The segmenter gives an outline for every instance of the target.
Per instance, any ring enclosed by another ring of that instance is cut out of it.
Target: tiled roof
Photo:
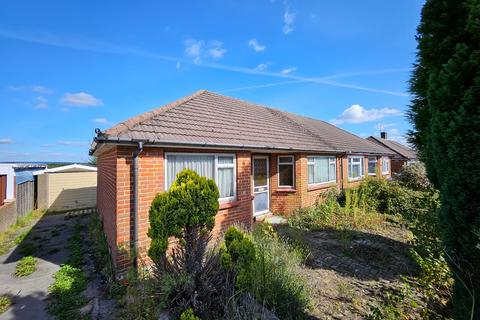
[[[391,140],[371,136],[367,139],[373,142],[386,147],[395,152],[399,157],[411,160],[416,159],[417,159],[417,155],[416,151],[398,142]]]
[[[340,153],[344,152],[380,154],[393,154],[390,150],[354,135],[325,122],[304,117],[207,91],[200,91],[162,107],[129,119],[107,130],[95,140],[99,143],[106,140],[127,141],[141,141],[154,144],[167,144],[237,147],[265,149],[297,150]]]

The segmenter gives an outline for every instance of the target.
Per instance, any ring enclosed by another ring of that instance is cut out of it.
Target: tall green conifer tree
[[[413,97],[409,117],[415,128],[410,134],[410,141],[418,148],[421,159],[425,162],[429,178],[440,191],[442,207],[439,213],[444,242],[450,265],[455,277],[454,306],[456,319],[465,319],[480,319],[480,251],[478,247],[478,230],[480,230],[480,0],[427,0],[422,11],[422,17],[417,36],[418,46],[417,60],[411,80],[411,90]]]

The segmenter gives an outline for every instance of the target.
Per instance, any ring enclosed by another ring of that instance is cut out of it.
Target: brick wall
[[[134,147],[119,147],[110,148],[99,155],[97,160],[98,166],[98,186],[97,190],[98,208],[104,223],[104,228],[116,267],[120,270],[125,269],[130,263],[127,250],[134,236],[133,223],[133,177],[132,158],[135,151]],[[313,187],[308,185],[308,166],[306,153],[293,154],[295,175],[294,188],[278,188],[278,154],[269,154],[270,184],[270,208],[272,212],[289,215],[297,208],[312,205],[331,188],[341,188],[342,184],[345,188],[357,186],[360,182],[348,182],[348,161],[346,156],[336,158],[337,164],[337,182],[330,184]],[[147,233],[149,225],[148,220],[148,212],[151,203],[157,193],[164,191],[164,152],[231,153],[233,151],[207,150],[145,148],[139,156],[139,175],[138,188],[139,195],[138,210],[139,220],[138,228],[139,234],[139,250],[143,259],[147,259],[146,252],[150,242]],[[220,209],[216,217],[213,232],[214,237],[220,235],[225,229],[234,224],[242,225],[248,228],[251,226],[253,214],[252,201],[252,181],[251,162],[252,154],[248,151],[237,151],[236,160],[237,197],[236,201],[220,204]],[[369,162],[365,161],[365,173]],[[377,166],[381,166],[380,157]]]
[[[133,208],[133,155],[136,149],[132,147],[116,147],[98,156],[98,208],[104,222],[104,230],[112,252],[112,257],[118,270],[124,270],[130,265],[130,259],[128,255],[128,250],[134,237]],[[145,148],[139,156],[138,189],[138,246],[141,259],[148,263],[148,258],[146,252],[151,241],[147,235],[149,226],[148,213],[151,203],[157,193],[164,191],[164,152],[202,152],[197,150],[179,149],[165,150],[161,148]],[[236,152],[237,200],[227,204],[222,204],[217,216],[213,233],[216,237],[232,224],[239,224],[249,228],[252,221],[251,162],[251,152]],[[209,154],[218,151],[208,150]]]
[[[117,182],[116,174],[117,148],[110,148],[112,149],[102,152],[97,158],[97,207],[102,219],[104,230],[112,255],[112,259],[116,261],[117,252],[116,247],[116,180]]]

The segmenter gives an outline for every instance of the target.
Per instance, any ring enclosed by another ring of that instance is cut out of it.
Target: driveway
[[[88,210],[63,214],[45,215],[38,221],[20,244],[10,250],[7,254],[0,256],[0,295],[8,295],[13,300],[13,305],[4,313],[0,315],[0,320],[9,319],[53,319],[46,311],[46,300],[48,293],[48,288],[53,282],[53,275],[69,257],[68,242],[74,230],[74,225],[78,222],[88,225]],[[17,261],[27,255],[31,255],[37,258],[37,270],[29,276],[19,278],[13,275]]]

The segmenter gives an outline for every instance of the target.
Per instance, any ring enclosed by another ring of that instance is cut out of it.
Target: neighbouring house
[[[399,173],[404,166],[409,165],[417,161],[417,154],[415,150],[396,141],[392,140],[388,140],[386,132],[381,132],[380,137],[371,136],[366,139],[370,141],[379,145],[387,148],[394,152],[394,155],[391,159],[391,173]]]
[[[35,172],[37,190],[36,188],[37,207],[40,209],[46,209],[51,212],[56,211],[63,211],[75,209],[91,208],[96,206],[97,192],[97,167],[75,164],[62,166]]]
[[[200,91],[177,101],[125,121],[103,132],[98,129],[89,153],[97,157],[98,175],[97,206],[103,221],[105,233],[117,268],[124,269],[130,262],[128,256],[119,249],[133,244],[143,255],[149,244],[147,233],[149,224],[148,215],[150,204],[157,193],[167,190],[182,169],[189,168],[216,181],[220,192],[220,209],[216,217],[214,233],[219,234],[229,226],[236,223],[250,226],[254,219],[269,213],[288,215],[298,208],[312,205],[322,193],[331,188],[339,189],[354,186],[367,175],[378,175],[390,177],[389,162],[394,153],[389,149],[352,134],[328,123],[206,91]],[[386,170],[382,170],[381,163],[387,163]]]
[[[26,182],[35,180],[34,179],[33,173],[37,171],[45,169],[47,166],[46,164],[30,163],[0,163],[0,207],[7,200],[12,200],[16,198],[17,194],[17,186]]]

